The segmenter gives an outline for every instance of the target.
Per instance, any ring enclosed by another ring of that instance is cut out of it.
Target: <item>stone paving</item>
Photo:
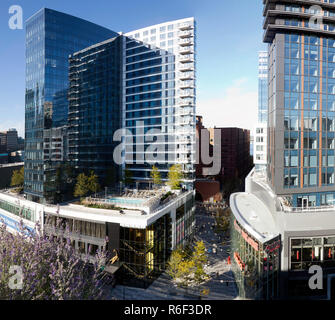
[[[196,240],[204,241],[206,248],[209,252],[207,253],[209,262],[205,269],[211,277],[209,281],[200,288],[202,289],[209,289],[209,295],[200,298],[203,300],[226,300],[239,299],[237,295],[237,290],[233,274],[231,270],[231,266],[226,263],[229,253],[229,241],[223,247],[222,240],[214,231],[212,227],[216,220],[207,209],[197,207],[196,214],[196,227],[197,225]],[[118,285],[111,291],[112,296],[117,299],[136,300],[185,300],[199,300],[199,288],[196,290],[190,288],[186,289],[176,287],[164,272],[149,288],[144,289]]]

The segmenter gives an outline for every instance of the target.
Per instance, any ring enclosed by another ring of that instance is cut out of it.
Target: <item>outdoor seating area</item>
[[[143,190],[131,189],[127,189],[119,196],[129,198],[134,198],[149,199],[157,196],[162,195],[166,192],[165,191],[164,189],[154,190]]]
[[[139,210],[144,211],[148,214],[154,213],[159,208],[164,206],[173,199],[178,196],[175,192],[168,191],[164,188],[151,190],[126,189],[122,192],[111,192],[99,193],[92,197],[87,197],[83,202],[87,206],[100,206],[104,209],[110,209],[117,208],[118,210],[123,209],[135,209]]]

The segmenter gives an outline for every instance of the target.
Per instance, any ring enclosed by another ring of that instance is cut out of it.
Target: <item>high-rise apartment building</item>
[[[267,161],[267,118],[268,114],[267,110],[268,100],[268,55],[267,51],[259,51],[258,78],[258,119],[257,124],[253,132],[253,154],[254,162],[256,170],[265,170]]]
[[[52,190],[53,183],[45,183],[54,180],[55,167],[61,163],[58,157],[50,157],[50,138],[53,134],[48,131],[58,128],[66,127],[68,122],[68,93],[69,83],[68,76],[69,66],[68,59],[70,54],[101,41],[114,37],[117,33],[87,21],[49,9],[42,9],[27,20],[26,25],[26,95],[25,118],[25,184],[24,191],[28,199],[42,202],[47,201],[49,194]],[[66,132],[60,129],[57,133]],[[58,139],[66,140],[64,136]],[[66,149],[62,151],[67,153]]]
[[[334,171],[335,131],[335,1],[302,1],[264,0],[264,40],[268,45],[269,68],[268,77],[268,154],[267,173],[252,171],[246,179],[246,192],[233,194],[230,200],[233,216],[232,239],[232,251],[234,255],[234,269],[241,295],[264,299],[286,298],[333,299],[335,282],[335,207],[334,203],[335,193]],[[311,267],[322,268],[322,288],[312,290],[309,281],[312,273]]]
[[[194,18],[188,18],[155,25],[126,33],[124,46],[123,87],[124,92],[123,103],[123,127],[129,130],[126,138],[125,159],[126,166],[131,170],[134,180],[148,183],[152,166],[156,164],[164,180],[166,180],[169,167],[174,164],[181,164],[185,179],[183,182],[184,188],[193,189],[195,177],[195,143],[196,67],[196,26]],[[154,146],[148,146],[154,142]],[[135,144],[134,150],[131,146]]]

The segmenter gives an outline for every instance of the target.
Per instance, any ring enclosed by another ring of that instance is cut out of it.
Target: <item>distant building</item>
[[[6,153],[7,152],[17,151],[19,149],[18,142],[18,134],[16,129],[10,129],[7,131],[0,132],[0,146],[1,150],[5,146]]]
[[[208,202],[218,202],[222,201],[222,195],[219,181],[208,179],[203,179],[199,178],[201,179],[196,179],[195,185],[196,191],[196,199],[197,201]]]
[[[222,184],[225,179],[240,178],[244,178],[247,174],[250,167],[250,131],[245,129],[237,128],[218,128],[209,128],[210,136],[210,142],[213,146],[215,144],[214,135],[214,130],[221,130],[221,170],[218,176]]]

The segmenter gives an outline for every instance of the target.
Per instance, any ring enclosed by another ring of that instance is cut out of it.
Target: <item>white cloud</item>
[[[9,120],[5,121],[1,121],[0,124],[0,131],[6,131],[11,128],[15,128],[18,132],[18,135],[22,137],[24,137],[25,127],[24,121],[12,121]]]
[[[255,125],[257,121],[258,92],[252,90],[248,87],[246,78],[234,80],[233,85],[223,90],[220,96],[216,95],[215,97],[207,99],[198,99],[197,114],[203,116],[203,120],[205,127],[238,127],[251,130]]]

